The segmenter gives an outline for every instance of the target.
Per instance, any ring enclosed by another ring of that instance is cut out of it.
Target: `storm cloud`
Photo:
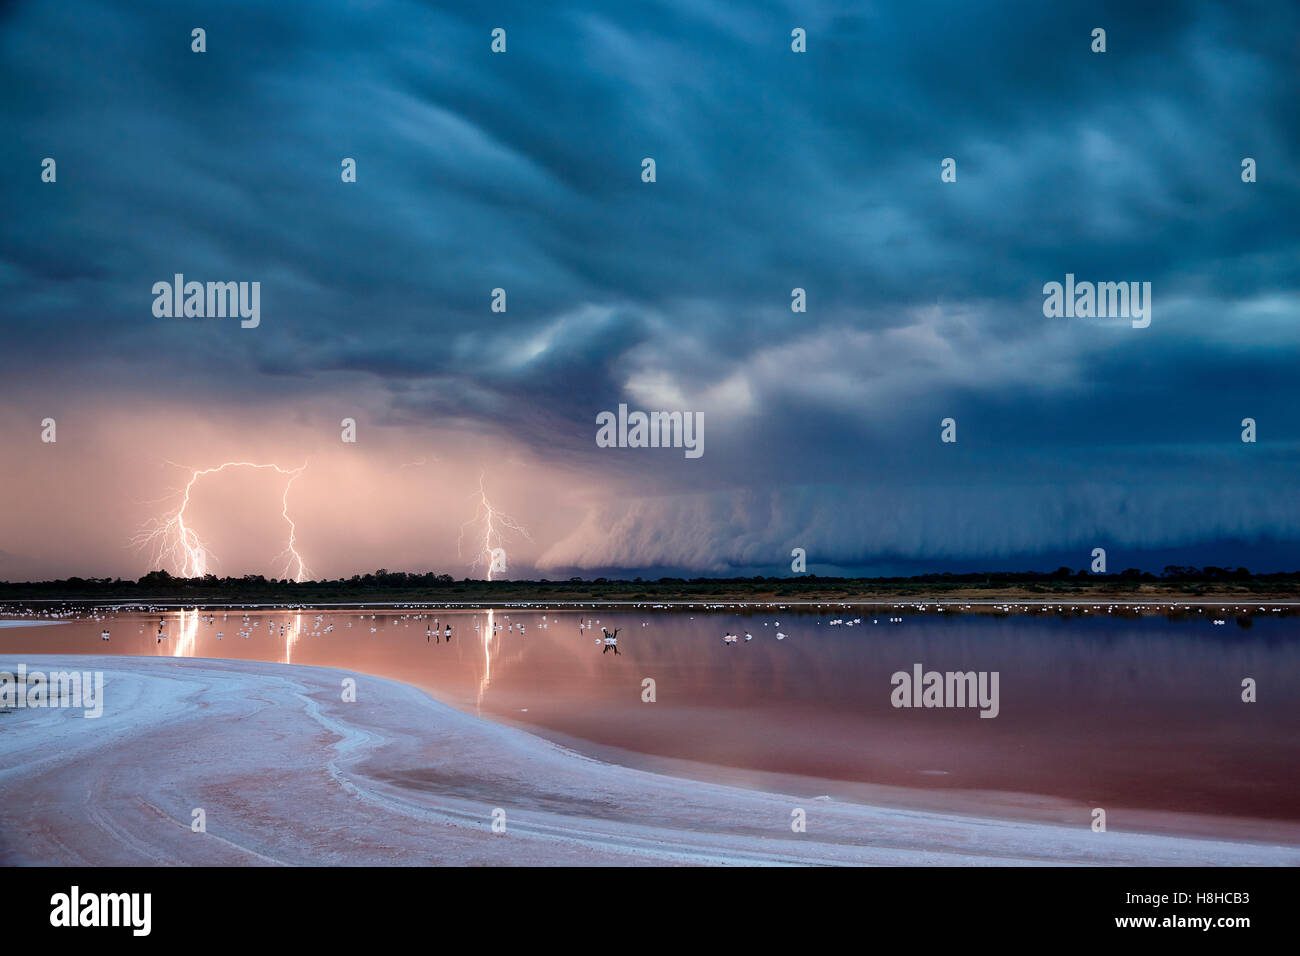
[[[170,460],[170,430],[224,423],[221,454],[239,454],[240,435],[265,423],[249,444],[337,442],[337,421],[349,413],[390,436],[368,459],[377,495],[394,468],[435,445],[461,488],[494,461],[537,471],[536,487],[569,487],[570,524],[549,529],[511,569],[783,573],[797,544],[824,566],[849,570],[905,559],[940,571],[955,561],[1041,563],[1100,544],[1138,554],[1175,548],[1187,564],[1220,563],[1225,541],[1261,543],[1259,567],[1282,563],[1300,532],[1293,482],[1300,443],[1295,381],[1300,349],[1299,10],[1283,4],[666,3],[455,4],[406,2],[16,3],[0,5],[0,192],[0,290],[6,487],[59,511],[37,466],[36,423],[56,405],[65,435],[111,408],[162,421],[121,454]],[[594,416],[619,406],[702,411],[708,451],[696,462],[662,449],[597,449]],[[1154,306],[1150,328],[1043,316],[1043,286],[1071,274],[1087,280],[1151,282]],[[260,281],[262,322],[153,317],[151,285],[178,272],[195,281]],[[0,546],[44,566],[86,571],[33,545],[31,526],[14,517],[0,527]],[[517,473],[517,518],[539,521],[548,504]],[[361,558],[340,544],[325,569],[351,573],[348,561],[393,562],[378,543]],[[101,558],[96,570],[138,573],[131,561]],[[42,158],[57,159],[57,183],[40,181]],[[206,29],[207,53],[190,52],[192,28]],[[507,53],[490,51],[492,28],[507,30]],[[454,548],[439,543],[428,560],[455,564]],[[952,417],[958,442],[940,443],[940,420]],[[1239,440],[1245,417],[1259,423],[1256,444]],[[1108,31],[1105,54],[1090,51],[1093,27]],[[357,182],[340,181],[342,158],[356,159]],[[791,52],[793,28],[807,30],[807,53]],[[657,182],[641,182],[642,158],[656,159]],[[1258,182],[1241,181],[1242,158],[1256,160]],[[791,312],[792,289],[806,289],[807,312]],[[944,158],[956,159],[957,182],[940,182]],[[508,292],[506,312],[490,311],[493,288]],[[55,523],[52,540],[85,532]]]

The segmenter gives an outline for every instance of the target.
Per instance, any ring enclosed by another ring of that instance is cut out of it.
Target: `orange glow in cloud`
[[[104,399],[95,410],[0,407],[0,438],[8,452],[0,463],[0,493],[9,506],[0,510],[0,579],[18,581],[75,576],[136,578],[162,564],[170,573],[339,578],[381,569],[449,573],[458,579],[473,573],[458,550],[467,498],[484,501],[483,471],[490,475],[492,528],[474,529],[473,550],[484,540],[499,548],[501,530],[529,528],[511,544],[510,564],[523,578],[534,574],[533,562],[553,542],[569,536],[582,521],[593,491],[589,479],[561,462],[539,461],[506,438],[417,423],[377,424],[354,408],[274,407],[221,410]],[[49,413],[59,419],[58,442],[43,445],[33,424]],[[358,443],[340,442],[338,421],[351,412],[361,424]],[[170,537],[154,538],[143,552],[135,544],[170,525]],[[205,467],[179,472],[169,462],[195,462]],[[171,499],[158,500],[168,486],[177,489]]]

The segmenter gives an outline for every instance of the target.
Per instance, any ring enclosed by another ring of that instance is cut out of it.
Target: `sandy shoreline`
[[[71,709],[14,710],[0,717],[0,863],[121,865],[396,864],[873,864],[1298,865],[1300,847],[1122,832],[1092,833],[1089,828],[860,805],[689,780],[603,763],[508,726],[467,715],[406,684],[342,670],[240,661],[56,655],[8,655],[0,667],[105,671],[104,716],[87,720]],[[790,824],[796,806],[807,813],[807,833],[793,833]],[[341,681],[357,680],[357,702],[342,702]],[[204,809],[207,833],[190,831],[194,808]],[[493,811],[505,812],[506,834],[492,833]]]

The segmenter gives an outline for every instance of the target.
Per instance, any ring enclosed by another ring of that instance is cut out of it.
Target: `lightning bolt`
[[[495,569],[494,552],[500,549],[504,558],[502,531],[517,532],[532,541],[530,534],[510,516],[494,508],[487,497],[484,486],[484,474],[480,474],[479,499],[475,516],[461,526],[458,542],[458,555],[463,554],[462,545],[467,529],[481,522],[483,526],[482,542],[469,567],[474,568],[482,564],[487,565],[487,580],[491,581]]]
[[[306,467],[305,463],[300,468],[287,473],[289,477],[284,489],[282,500],[282,515],[289,527],[289,537],[287,547],[277,557],[285,558],[285,570],[282,577],[288,577],[290,569],[294,569],[294,582],[302,582],[309,574],[301,555],[296,548],[296,525],[288,513],[288,498],[289,492],[294,482]]]
[[[282,515],[289,527],[288,546],[275,559],[285,558],[284,578],[292,571],[296,582],[304,580],[309,572],[301,555],[297,550],[296,525],[288,513],[288,495],[294,482],[306,468],[306,464],[294,469],[286,469],[274,463],[265,464],[243,461],[228,461],[214,467],[194,470],[180,493],[181,503],[175,511],[153,520],[131,538],[131,543],[139,549],[152,548],[151,565],[159,567],[168,562],[178,569],[178,575],[187,578],[203,577],[208,571],[210,558],[216,558],[186,521],[185,513],[190,503],[192,490],[200,478],[234,468],[250,468],[260,470],[272,470],[288,478],[282,497]]]

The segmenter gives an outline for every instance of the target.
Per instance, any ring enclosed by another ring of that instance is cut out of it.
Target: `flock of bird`
[[[264,622],[248,613],[236,614],[235,635],[249,640],[256,632],[286,638],[327,635],[335,630],[335,623],[327,623],[324,614],[315,614],[310,631],[302,627],[302,607],[287,605],[277,609],[292,615],[282,621],[267,620],[266,632],[257,632]],[[0,606],[0,614],[20,613],[27,619],[59,621],[71,619],[107,622],[115,612],[144,611],[158,615],[156,644],[168,639],[166,607],[139,605],[121,605],[110,608],[13,609]],[[425,622],[426,640],[451,643],[454,626],[427,612],[394,613],[356,613],[357,620],[373,634],[386,624],[410,628],[412,622]],[[1181,605],[1115,604],[1093,606],[1007,603],[982,606],[999,613],[1027,613],[1047,611],[1086,614],[1096,610],[1108,613],[1177,610]],[[594,643],[603,647],[602,654],[611,650],[619,656],[618,636],[622,627],[610,631],[599,619],[579,615],[578,634],[601,631]],[[894,606],[899,609],[909,609],[922,613],[973,610],[972,604],[918,604]],[[502,622],[489,621],[490,632],[526,635],[528,625],[505,614]],[[726,647],[754,641],[754,633],[748,629],[738,634],[727,628],[720,638]],[[861,616],[850,619],[835,617],[823,622],[830,627],[855,627],[865,624]],[[1239,609],[1222,608],[1221,612],[1245,614],[1281,611],[1278,607],[1243,607]],[[553,613],[542,615],[532,626],[543,631],[561,619]],[[762,627],[775,627],[775,640],[782,641],[788,638],[779,621],[764,622]],[[886,621],[891,624],[901,624],[905,618],[897,614],[869,620],[874,625]],[[735,610],[744,606],[732,604],[703,605],[709,611]],[[210,612],[199,618],[210,627],[216,622],[216,615]],[[652,610],[673,610],[674,605],[646,605]],[[106,625],[100,635],[103,641],[111,640],[110,630]],[[1216,617],[1210,621],[1215,626],[1225,626],[1227,619]],[[1204,613],[1204,608],[1186,604],[1184,610]],[[481,632],[483,624],[476,622],[472,625],[473,632]],[[228,610],[220,615],[223,623],[231,618]],[[218,641],[225,638],[222,629],[215,634]],[[351,629],[355,623],[350,619],[343,626]],[[640,627],[650,627],[650,621],[642,620]],[[145,633],[142,623],[138,633]]]

